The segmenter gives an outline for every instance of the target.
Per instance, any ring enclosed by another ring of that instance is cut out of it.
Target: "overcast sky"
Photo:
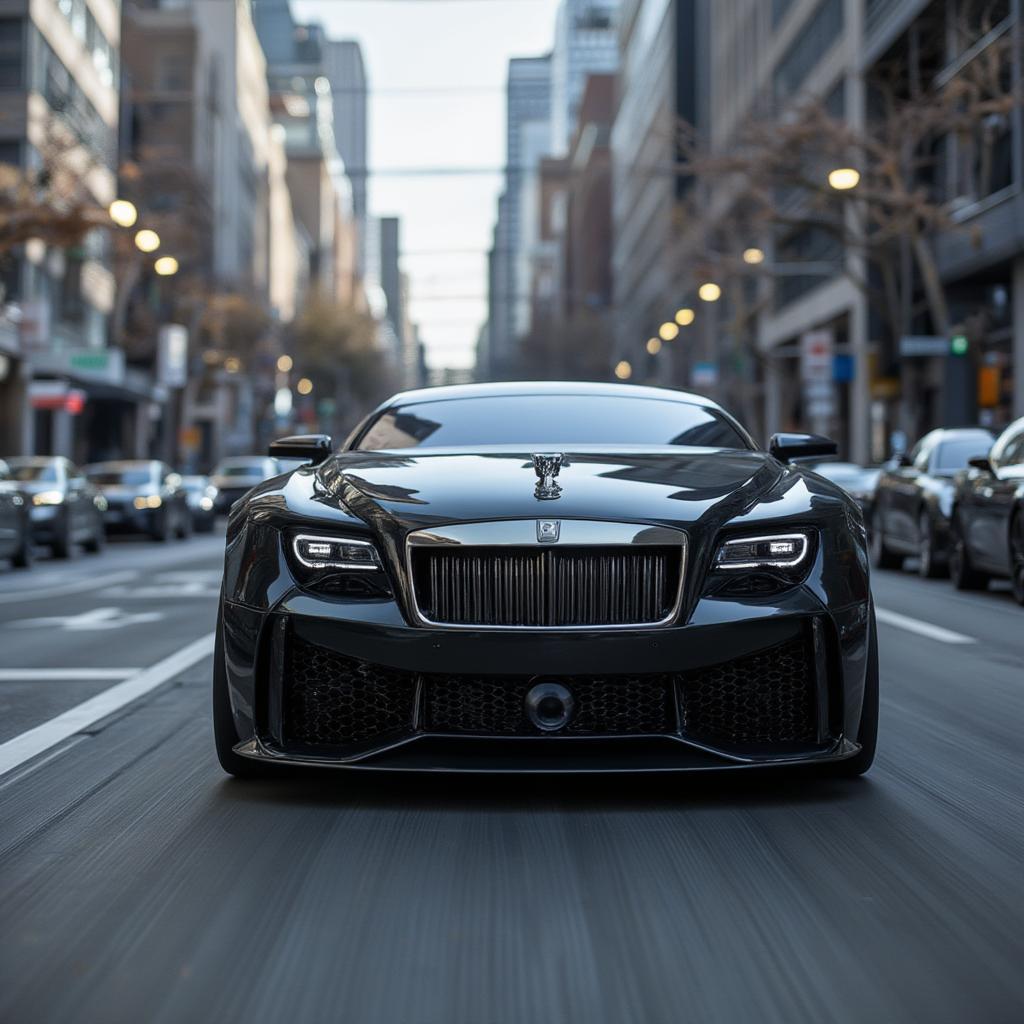
[[[370,209],[376,215],[398,214],[402,219],[403,266],[411,280],[411,317],[419,323],[431,366],[470,366],[478,330],[486,317],[486,261],[502,180],[499,174],[389,175],[385,172],[403,169],[501,168],[505,157],[504,91],[509,57],[542,54],[551,49],[557,0],[293,0],[293,12],[299,22],[321,21],[331,38],[354,38],[361,43],[370,84]]]

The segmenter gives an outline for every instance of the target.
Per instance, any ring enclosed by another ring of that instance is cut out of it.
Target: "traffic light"
[[[968,336],[962,334],[958,334],[951,337],[950,344],[950,351],[953,356],[963,356],[967,354],[969,346]]]

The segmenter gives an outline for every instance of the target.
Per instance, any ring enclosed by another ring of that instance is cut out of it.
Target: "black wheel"
[[[954,520],[952,543],[949,560],[949,570],[952,581],[957,590],[965,591],[986,589],[989,581],[988,575],[976,569],[971,565],[970,558],[963,535],[963,531],[958,518]]]
[[[1013,589],[1013,596],[1019,604],[1024,605],[1024,512],[1016,512],[1011,527],[1011,565]]]
[[[191,513],[187,508],[180,513],[178,527],[175,535],[181,540],[185,540],[192,536],[193,528]]]
[[[218,613],[213,661],[212,701],[214,737],[218,760],[224,771],[240,779],[255,778],[264,778],[274,774],[274,766],[266,765],[239,756],[233,749],[238,740],[230,704],[224,658],[223,635],[223,607]]]
[[[22,537],[20,546],[11,557],[12,564],[15,568],[28,569],[33,565],[34,559],[34,546],[33,548],[31,525],[27,520],[23,525]]]
[[[167,543],[171,539],[172,531],[169,512],[165,509],[154,526],[152,534],[152,539],[160,543]]]
[[[832,774],[842,778],[853,778],[863,775],[872,765],[876,753],[879,709],[879,676],[877,634],[874,610],[872,605],[869,622],[870,636],[862,711],[857,740],[861,747],[860,751],[852,757],[836,763],[832,766]]]
[[[948,570],[947,566],[936,558],[934,529],[929,515],[922,511],[919,520],[919,566],[918,570],[921,577],[930,579],[939,578],[947,574]]]
[[[91,537],[84,543],[84,547],[87,552],[95,554],[101,553],[105,546],[106,536],[102,517],[97,516]]]
[[[889,549],[885,541],[883,530],[883,520],[881,514],[876,510],[873,517],[870,540],[870,549],[872,561],[875,567],[882,569],[898,569],[902,567],[903,557]]]
[[[71,525],[70,517],[66,515],[63,522],[55,528],[55,538],[51,545],[51,549],[55,558],[62,559],[72,559],[75,554],[75,547]]]

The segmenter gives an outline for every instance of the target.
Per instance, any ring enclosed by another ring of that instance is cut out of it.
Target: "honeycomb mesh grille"
[[[283,730],[286,743],[339,747],[358,746],[411,732],[414,718],[416,679],[414,674],[359,661],[293,636],[287,646],[283,708]]]
[[[566,677],[562,680],[574,697],[575,707],[569,722],[558,735],[632,735],[673,733],[676,729],[672,705],[672,681],[669,675],[610,677]],[[525,715],[526,694],[536,680],[530,678],[498,677],[429,676],[425,680],[426,715],[425,726],[429,731],[479,735],[537,735],[542,732]]]
[[[812,743],[816,738],[816,707],[813,664],[810,650],[802,638],[712,667],[680,675],[681,717],[684,733],[698,740],[737,746]]]

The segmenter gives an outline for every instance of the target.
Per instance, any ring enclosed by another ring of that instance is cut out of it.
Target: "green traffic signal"
[[[969,342],[967,336],[962,334],[952,336],[950,343],[950,350],[953,355],[962,356],[968,352]]]

